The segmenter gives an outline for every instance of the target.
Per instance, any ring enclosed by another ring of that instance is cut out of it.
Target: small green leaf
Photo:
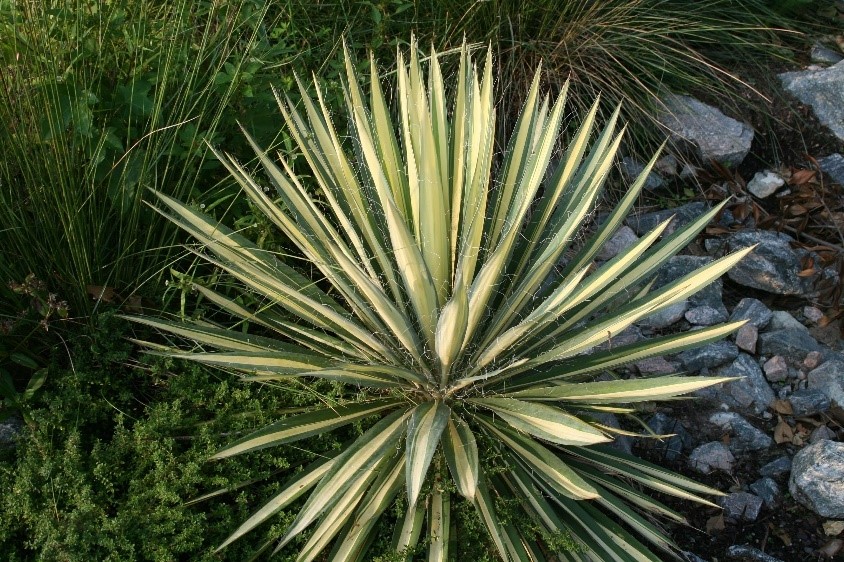
[[[32,375],[22,396],[23,400],[26,401],[31,400],[36,391],[42,387],[46,380],[48,375],[48,368],[41,368]]]

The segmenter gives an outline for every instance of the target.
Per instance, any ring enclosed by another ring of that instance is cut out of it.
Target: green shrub
[[[248,516],[252,504],[272,496],[279,485],[239,487],[244,482],[265,479],[283,469],[287,472],[312,461],[316,455],[304,450],[253,456],[248,463],[208,463],[206,458],[233,434],[247,432],[313,400],[297,392],[270,392],[258,387],[247,387],[200,366],[161,360],[135,367],[128,365],[131,347],[123,337],[125,324],[105,317],[97,330],[70,343],[72,366],[50,365],[50,384],[26,406],[32,422],[23,428],[14,448],[0,449],[0,486],[8,492],[0,500],[0,550],[6,560],[106,561],[160,560],[221,560],[212,551],[238,521]],[[226,553],[225,559],[239,561],[247,559],[255,550],[245,544]],[[222,488],[232,491],[216,493],[214,501],[188,505],[188,500]],[[313,444],[329,451],[338,445],[332,435]],[[280,530],[267,529],[268,536],[279,536]]]
[[[315,560],[330,548],[331,560],[364,560],[379,519],[395,504],[400,506],[391,548],[401,555],[426,549],[430,560],[447,560],[452,547],[452,506],[460,495],[473,505],[499,556],[506,560],[540,559],[549,551],[571,559],[659,560],[633,533],[667,553],[677,548],[641,511],[683,520],[682,516],[634,488],[630,483],[712,506],[698,495],[718,492],[606,446],[615,430],[600,423],[593,413],[635,414],[637,403],[677,396],[726,379],[674,376],[628,380],[595,380],[617,366],[718,340],[741,325],[733,323],[599,351],[595,349],[638,320],[682,300],[716,279],[750,250],[738,251],[654,292],[648,283],[662,264],[687,244],[719,212],[716,208],[660,240],[669,220],[604,265],[592,261],[634,204],[648,169],[600,227],[588,221],[623,135],[614,131],[618,113],[593,141],[596,102],[551,175],[545,175],[562,126],[565,94],[554,102],[539,95],[540,73],[536,74],[525,105],[500,161],[494,152],[495,127],[492,58],[480,74],[464,48],[454,84],[447,90],[435,52],[424,77],[415,48],[407,65],[399,56],[394,94],[399,118],[395,129],[373,60],[370,101],[365,101],[354,66],[347,54],[347,117],[355,123],[349,148],[341,141],[319,92],[315,101],[302,86],[302,110],[289,100],[279,102],[288,130],[311,169],[316,188],[307,189],[285,159],[273,160],[254,143],[270,185],[254,178],[231,157],[219,156],[253,202],[295,245],[300,254],[268,252],[199,211],[161,193],[171,220],[200,242],[193,251],[235,280],[254,307],[204,286],[194,286],[204,298],[240,320],[232,330],[206,319],[185,323],[139,316],[131,320],[193,341],[194,350],[180,353],[173,343],[149,345],[163,354],[242,373],[243,379],[284,389],[331,383],[334,394],[321,397],[323,406],[290,416],[228,444],[213,459],[265,451],[363,422],[361,435],[297,475],[220,545],[227,546],[289,506],[301,506],[273,552],[295,541],[300,560]]]

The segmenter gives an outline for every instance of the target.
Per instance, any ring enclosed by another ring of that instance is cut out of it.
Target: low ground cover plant
[[[230,156],[218,155],[250,200],[285,235],[297,252],[280,255],[262,248],[198,210],[160,192],[163,213],[200,243],[192,250],[235,280],[254,307],[210,287],[195,285],[201,296],[238,320],[236,325],[200,320],[186,323],[148,317],[130,319],[194,342],[193,350],[148,343],[163,354],[241,373],[243,380],[264,385],[307,388],[314,381],[331,381],[338,391],[320,407],[281,419],[220,449],[214,460],[282,446],[361,422],[363,433],[299,471],[219,546],[226,547],[279,512],[295,506],[297,514],[277,541],[268,540],[262,548],[298,550],[298,559],[364,560],[379,519],[395,504],[405,507],[396,521],[392,547],[403,558],[423,548],[431,561],[449,559],[452,508],[463,500],[474,507],[499,557],[506,560],[542,560],[551,553],[567,560],[658,560],[676,548],[649,515],[684,518],[646,493],[647,489],[710,505],[702,496],[719,492],[607,446],[618,431],[602,422],[601,414],[635,415],[637,403],[675,397],[727,379],[675,376],[621,380],[612,369],[643,358],[672,353],[722,338],[741,324],[733,323],[612,347],[611,338],[638,320],[688,297],[720,276],[750,250],[737,251],[655,291],[648,282],[663,263],[679,251],[719,212],[717,208],[667,235],[668,220],[608,262],[596,264],[594,258],[630,210],[648,173],[647,168],[614,210],[598,225],[589,220],[624,133],[615,130],[618,113],[596,134],[596,101],[550,174],[546,173],[563,121],[566,88],[556,100],[540,94],[541,74],[538,70],[504,153],[496,155],[492,57],[488,53],[481,72],[466,49],[461,52],[455,84],[445,84],[437,52],[430,52],[426,77],[415,48],[407,61],[399,54],[394,88],[384,89],[375,61],[370,61],[369,97],[350,57],[346,54],[346,115],[353,123],[350,142],[343,143],[317,87],[315,99],[301,83],[302,109],[280,95],[279,104],[287,129],[310,168],[314,185],[307,187],[282,155],[271,156],[252,143],[267,177],[259,180]],[[394,122],[387,96],[393,97],[398,119]]]

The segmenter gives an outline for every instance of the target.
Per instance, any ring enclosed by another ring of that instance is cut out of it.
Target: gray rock
[[[792,496],[803,505],[823,517],[840,519],[844,517],[844,443],[823,440],[807,446],[795,455],[789,486]]]
[[[682,255],[673,257],[660,268],[654,284],[655,289],[664,286],[677,280],[712,262],[712,258],[705,256],[697,256]],[[691,308],[707,306],[717,310],[723,314],[724,320],[729,316],[722,300],[722,281],[718,279],[690,297],[688,301]]]
[[[804,318],[813,324],[816,324],[821,321],[824,317],[824,313],[819,308],[812,306],[805,306],[802,311]]]
[[[822,364],[818,367],[808,373],[808,388],[815,388],[824,392],[830,400],[832,404],[840,408],[844,408],[844,362],[839,359],[832,359]]]
[[[683,319],[688,306],[688,300],[683,300],[653,314],[639,321],[638,325],[649,328],[656,329],[661,329],[666,328]]]
[[[776,355],[765,362],[763,369],[767,379],[772,382],[782,382],[788,379],[789,373],[788,365],[783,357],[779,355]]]
[[[690,372],[698,372],[704,368],[713,368],[736,359],[740,353],[736,345],[728,341],[721,340],[701,347],[684,351],[678,355],[685,369]]]
[[[815,388],[798,389],[790,395],[789,399],[792,406],[794,416],[808,416],[824,412],[829,409],[830,403],[830,399],[822,390]]]
[[[831,64],[835,64],[843,60],[844,58],[841,53],[826,47],[818,43],[815,43],[810,50],[810,55],[812,63]]]
[[[702,214],[709,210],[709,206],[704,202],[693,202],[677,208],[659,211],[643,214],[636,214],[632,215],[626,219],[626,224],[631,227],[636,234],[641,236],[653,230],[656,226],[669,219],[673,216],[674,218],[667,228],[663,235],[664,236],[673,232],[679,227],[689,223],[698,218]]]
[[[836,153],[825,157],[816,159],[821,170],[831,178],[833,182],[844,186],[844,155]]]
[[[752,179],[748,182],[747,187],[748,191],[758,198],[762,199],[774,194],[778,189],[784,185],[785,180],[777,174],[768,170],[756,173]]]
[[[606,261],[611,259],[627,248],[635,243],[639,239],[630,227],[623,224],[615,233],[602,247],[596,257],[597,260]]]
[[[758,342],[757,347],[759,353],[768,356],[781,355],[795,361],[801,361],[811,352],[823,352],[821,345],[805,330],[793,329],[785,329],[761,334]]]
[[[768,326],[768,331],[774,331],[786,329],[800,329],[808,332],[808,328],[787,311],[776,311],[772,313],[771,320]]]
[[[629,436],[616,434],[612,435],[613,441],[609,443],[609,447],[631,455],[632,451],[633,439]],[[620,425],[617,417],[613,413],[595,412],[591,412],[589,415],[603,425],[616,429],[620,429]]]
[[[784,73],[779,75],[780,80],[785,88],[803,103],[811,106],[819,121],[828,127],[839,139],[844,140],[844,60],[828,68]]]
[[[742,285],[782,295],[804,295],[812,291],[812,283],[810,278],[802,278],[797,275],[802,269],[799,254],[792,249],[791,244],[794,240],[788,235],[771,231],[745,230],[733,234],[726,240],[731,251],[759,244],[756,249],[728,271],[729,278]]]
[[[819,366],[823,359],[823,354],[818,351],[808,353],[802,364],[802,366],[809,370],[813,370]]]
[[[792,461],[790,457],[782,456],[769,462],[760,468],[759,472],[763,477],[776,478],[782,477],[791,472],[792,466]]]
[[[641,375],[662,375],[676,373],[679,369],[662,357],[653,357],[633,363]]]
[[[826,425],[821,425],[811,432],[809,439],[809,443],[816,443],[822,440],[836,440],[837,436],[835,432]]]
[[[735,342],[737,346],[742,350],[752,354],[756,353],[756,346],[758,338],[758,329],[754,324],[747,323],[740,328],[736,333]]]
[[[731,434],[729,449],[735,454],[741,454],[750,451],[757,451],[767,449],[774,445],[773,439],[765,433],[756,428],[745,419],[739,415],[733,412],[719,412],[714,414],[709,418],[711,422],[723,430],[728,430]]]
[[[679,163],[676,157],[670,154],[661,157],[655,164],[654,168],[660,175],[668,177],[676,176],[678,172]]]
[[[756,495],[745,492],[735,492],[723,497],[718,501],[724,512],[724,516],[733,520],[755,521],[758,517],[763,503],[762,499]]]
[[[665,110],[659,118],[660,122],[670,133],[672,141],[679,144],[691,144],[702,161],[714,160],[725,166],[736,166],[742,162],[750,150],[754,134],[751,127],[727,116],[717,109],[691,97],[671,94],[664,99]]]
[[[14,445],[22,428],[22,421],[16,417],[12,416],[0,423],[0,446]]]
[[[709,326],[724,322],[727,318],[725,312],[706,305],[687,310],[684,315],[685,318],[690,324],[702,326]]]
[[[715,470],[731,471],[735,462],[735,458],[731,452],[723,443],[716,441],[697,446],[692,452],[689,457],[689,464],[695,470],[703,474],[708,474]]]
[[[604,351],[610,349],[610,347],[618,347],[638,342],[644,340],[644,336],[637,326],[631,325],[618,334],[612,334],[611,341],[607,341],[595,347],[595,351]]]
[[[624,179],[629,183],[634,182],[645,169],[645,165],[632,157],[627,156],[622,158],[621,163],[621,169]],[[645,181],[644,189],[653,191],[665,185],[664,179],[658,174],[652,171],[648,175]]]
[[[641,438],[640,443],[643,448],[655,451],[668,461],[673,461],[684,451],[690,450],[694,445],[695,441],[692,436],[680,422],[663,413],[655,413],[647,423],[648,427],[657,435],[672,435],[663,439]]]
[[[784,562],[781,560],[769,555],[758,549],[748,545],[733,545],[727,549],[726,554],[728,558],[742,562]]]
[[[781,497],[781,492],[776,482],[771,477],[764,477],[749,485],[749,487],[754,494],[762,499],[766,507],[772,508],[779,504]]]
[[[709,389],[702,389],[699,396],[722,403],[732,408],[743,411],[748,410],[758,414],[764,412],[774,401],[776,397],[760,368],[754,359],[745,353],[740,353],[732,363],[715,370],[715,374],[720,377],[741,377],[737,380]]]
[[[732,322],[743,320],[748,320],[749,323],[755,326],[760,330],[766,328],[772,317],[772,313],[769,308],[760,301],[754,298],[743,298],[734,309],[729,319]]]

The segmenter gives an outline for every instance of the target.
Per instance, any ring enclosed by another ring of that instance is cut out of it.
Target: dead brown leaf
[[[789,216],[795,217],[804,215],[808,213],[808,209],[804,206],[800,204],[793,204],[786,207],[785,211]]]
[[[706,521],[705,528],[707,533],[711,534],[715,532],[719,532],[725,530],[725,524],[723,512],[719,514],[711,517]]]
[[[786,400],[779,399],[774,401],[773,408],[778,414],[789,415],[793,415],[793,409],[790,401]]]
[[[787,546],[791,546],[792,540],[790,534],[784,529],[780,527],[776,526],[772,523],[768,523],[768,527],[771,533],[778,538],[779,538],[782,543]]]
[[[128,312],[137,313],[139,314],[143,312],[142,305],[142,298],[138,295],[130,295],[124,304],[125,307]]]
[[[818,554],[826,558],[832,558],[838,555],[844,548],[844,540],[835,538],[829,541],[822,547],[818,550]]]
[[[86,292],[95,300],[100,300],[106,303],[112,303],[117,297],[117,292],[111,287],[95,285],[86,285]]]
[[[817,172],[814,170],[804,169],[797,169],[792,171],[791,177],[788,180],[789,185],[794,186],[812,182],[816,180]]]
[[[840,534],[844,531],[844,521],[838,520],[826,520],[823,524],[824,533],[828,536],[836,536]]]
[[[794,431],[787,422],[786,423],[780,415],[779,417],[779,421],[774,431],[774,439],[777,444],[788,443],[792,442],[794,437]]]

